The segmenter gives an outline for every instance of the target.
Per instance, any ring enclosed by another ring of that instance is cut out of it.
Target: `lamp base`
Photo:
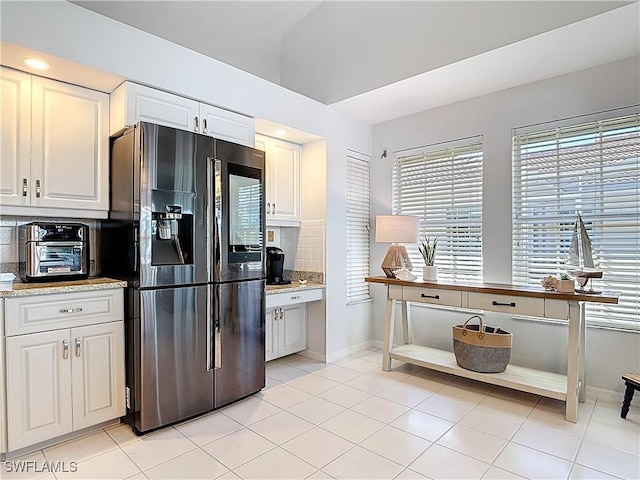
[[[392,244],[389,248],[381,266],[383,270],[388,278],[396,278],[393,271],[403,267],[408,270],[412,270],[412,265],[405,247],[404,245]]]

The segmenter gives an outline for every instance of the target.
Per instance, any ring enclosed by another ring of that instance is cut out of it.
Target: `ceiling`
[[[226,1],[73,1],[77,5],[201,53],[324,103],[371,124],[375,124],[442,105],[640,54],[640,14],[638,1],[592,0],[547,1],[543,0],[517,1]],[[3,63],[9,50],[3,47]]]

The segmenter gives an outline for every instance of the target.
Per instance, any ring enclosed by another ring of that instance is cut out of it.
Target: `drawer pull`
[[[299,295],[296,296],[291,296],[291,300],[301,299],[303,297]]]
[[[438,295],[428,295],[423,293],[421,296],[423,298],[429,298],[438,299],[441,297]]]
[[[516,303],[515,302],[507,303],[502,303],[495,301],[493,301],[492,304],[494,306],[499,306],[512,307],[516,307]]]
[[[77,307],[75,308],[61,309],[60,308],[59,313],[76,313],[84,311],[82,307]]]
[[[68,340],[63,340],[62,345],[63,343],[63,359],[68,359],[69,351],[69,344]]]

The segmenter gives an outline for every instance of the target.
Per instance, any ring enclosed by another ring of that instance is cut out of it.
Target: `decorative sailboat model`
[[[574,290],[579,293],[598,294],[602,292],[584,288],[591,278],[602,278],[603,273],[599,266],[597,258],[593,251],[590,239],[580,214],[578,214],[574,227],[570,248],[567,260],[565,263],[568,272],[576,278],[576,279],[581,288]]]

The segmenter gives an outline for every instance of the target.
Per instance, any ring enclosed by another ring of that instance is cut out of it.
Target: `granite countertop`
[[[0,297],[12,297],[76,292],[120,288],[125,288],[128,282],[102,277],[96,277],[83,280],[48,282],[30,283],[15,281],[12,285],[13,290],[0,290]],[[311,289],[325,288],[325,284],[309,282],[303,285],[298,281],[292,281],[292,284],[282,285],[266,285],[266,294],[285,293]]]
[[[308,282],[306,284],[302,284],[298,281],[292,281],[292,284],[282,285],[266,285],[266,294],[285,293],[311,289],[325,288],[325,284]]]
[[[103,277],[96,277],[82,280],[51,282],[28,283],[20,282],[13,282],[12,286],[13,290],[4,290],[0,291],[0,297],[12,297],[38,295],[62,293],[68,293],[97,290],[124,288],[127,286],[127,282]]]

